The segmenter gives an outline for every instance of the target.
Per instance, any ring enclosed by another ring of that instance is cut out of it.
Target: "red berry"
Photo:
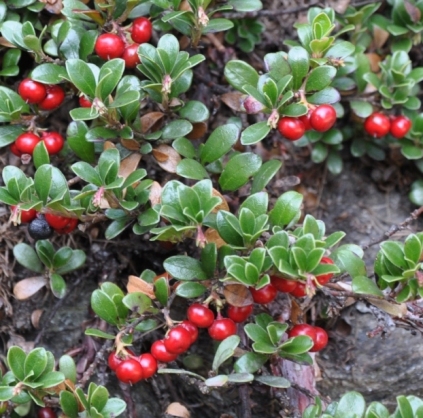
[[[151,349],[151,353],[155,359],[161,362],[167,363],[175,360],[178,356],[177,354],[173,354],[168,352],[165,346],[164,341],[165,340],[157,340],[152,344]]]
[[[156,373],[157,369],[157,362],[153,355],[149,353],[144,353],[139,356],[138,361],[140,362],[143,372],[143,378],[146,379],[151,377]]]
[[[214,314],[212,310],[205,306],[198,303],[194,303],[187,309],[187,314],[189,321],[199,328],[206,328],[210,327],[214,320]]]
[[[191,336],[189,332],[182,326],[178,325],[170,330],[164,340],[164,344],[168,352],[174,354],[180,354],[186,352],[191,344]]]
[[[279,291],[285,293],[290,293],[295,290],[298,284],[298,281],[294,280],[287,279],[282,277],[274,276],[270,276],[271,282],[274,287]]]
[[[129,349],[126,349],[129,355],[125,355],[121,352],[118,356],[116,352],[111,352],[108,358],[108,366],[109,366],[111,370],[115,371],[119,364],[120,364],[131,356],[135,356],[134,352]]]
[[[65,98],[65,93],[63,89],[58,85],[49,85],[46,89],[47,93],[46,97],[39,103],[39,108],[43,110],[53,110],[61,105]]]
[[[99,36],[96,41],[95,46],[95,51],[98,56],[104,60],[108,60],[121,57],[124,51],[125,47],[125,43],[118,35],[110,33],[106,33]]]
[[[398,139],[400,139],[404,137],[412,127],[412,123],[410,119],[404,116],[398,116],[391,120],[390,133],[393,136]]]
[[[18,136],[18,137],[15,142],[16,148],[19,151],[23,154],[28,154],[32,155],[33,152],[35,147],[41,140],[41,138],[33,133],[29,132],[27,132]]]
[[[299,282],[298,281],[297,286],[294,290],[290,292],[293,296],[298,298],[307,296],[306,287],[305,283],[301,282]]]
[[[187,320],[185,320],[179,325],[182,327],[186,329],[190,334],[191,340],[191,344],[192,344],[197,340],[198,336],[198,328],[191,322]]]
[[[249,305],[240,307],[229,305],[229,306],[227,310],[227,314],[230,319],[236,323],[241,323],[245,321],[251,314],[253,310],[253,305]]]
[[[134,20],[131,31],[131,36],[133,41],[139,44],[146,43],[151,39],[152,33],[152,24],[150,20],[144,17],[139,17]]]
[[[316,336],[314,340],[314,344],[312,348],[308,351],[313,352],[317,352],[325,348],[328,342],[328,335],[325,330],[319,327],[314,327],[314,329]]]
[[[31,209],[27,210],[20,210],[20,215],[21,223],[28,223],[32,221],[32,220],[36,218],[37,212],[35,209]],[[17,207],[14,205],[13,206],[12,204],[11,209],[13,213],[15,211]]]
[[[134,384],[138,382],[143,379],[143,371],[142,367],[140,363],[137,359],[130,358],[121,362],[117,367],[115,371],[117,377],[121,382],[129,384]]]
[[[40,408],[37,415],[38,418],[56,418],[57,416],[55,412],[51,408],[47,407],[42,407],[44,408]]]
[[[278,129],[282,136],[291,141],[299,140],[304,134],[306,130],[304,123],[300,120],[296,118],[288,117],[282,117],[278,123]]]
[[[64,139],[58,132],[52,131],[54,132],[43,132],[42,136],[42,140],[43,140],[46,148],[49,155],[53,155],[59,153],[62,149],[64,145]]]
[[[310,119],[310,124],[313,129],[319,132],[324,132],[332,128],[336,121],[337,116],[335,110],[332,106],[328,104],[324,104],[319,106],[311,112]]]
[[[49,213],[45,213],[45,218],[48,224],[54,229],[62,229],[68,226],[69,221],[71,218],[58,215],[56,215]]]
[[[82,107],[86,108],[90,108],[92,106],[92,102],[87,98],[84,96],[80,96],[79,99],[79,105]]]
[[[388,134],[390,130],[391,123],[387,115],[377,112],[372,114],[365,120],[364,127],[367,133],[376,138],[382,137]]]
[[[237,327],[233,320],[229,318],[218,317],[208,329],[208,332],[211,338],[217,341],[221,341],[232,335],[236,335]]]
[[[328,274],[324,274],[317,276],[316,277],[317,282],[321,285],[323,285],[329,282],[333,276],[333,273],[326,273]],[[333,260],[328,257],[322,257],[320,264],[334,264]]]
[[[21,157],[23,153],[19,151],[17,147],[15,142],[13,142],[10,146],[10,151],[15,155],[19,157]]]
[[[277,289],[271,284],[269,284],[259,289],[257,289],[250,287],[250,291],[252,295],[254,302],[260,304],[266,304],[274,300],[277,294]]]
[[[47,91],[45,85],[27,78],[20,83],[18,88],[18,92],[21,97],[25,101],[30,104],[36,104],[41,102],[47,95]]]
[[[315,327],[312,326],[308,324],[296,324],[288,333],[289,338],[296,337],[301,335],[305,335],[311,338],[313,342],[314,343],[316,339],[316,334]]]
[[[134,43],[126,47],[122,56],[122,60],[123,58],[125,62],[125,67],[131,69],[136,67],[136,65],[140,63],[140,59],[138,54],[138,50],[139,44]]]
[[[78,223],[78,219],[76,218],[68,218],[69,220],[67,226],[66,226],[63,228],[54,230],[59,234],[68,234],[73,231],[77,227]]]
[[[306,131],[308,131],[312,129],[312,127],[310,121],[310,117],[312,112],[308,112],[308,113],[299,117],[298,119],[303,122]]]

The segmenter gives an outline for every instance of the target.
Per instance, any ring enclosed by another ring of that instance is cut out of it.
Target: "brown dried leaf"
[[[212,210],[212,213],[216,213],[221,210],[229,211],[229,206],[226,200],[220,192],[213,188],[212,191],[212,195],[215,196],[219,197],[221,199],[221,203]]]
[[[372,42],[375,49],[379,49],[382,48],[388,39],[390,34],[386,31],[380,27],[374,24],[373,29],[373,38]]]
[[[171,173],[176,173],[176,168],[179,163],[181,159],[180,155],[170,146],[162,144],[152,151],[153,155],[157,161],[158,165],[164,170]]]
[[[105,141],[103,147],[104,151],[105,150],[116,148],[115,144],[113,142],[109,141]]]
[[[192,9],[190,5],[187,0],[182,0],[181,4],[180,5],[179,10],[184,11],[192,11]]]
[[[406,316],[407,312],[407,306],[405,303],[397,304],[389,302],[385,300],[381,300],[371,299],[373,300],[368,300],[368,302],[382,310],[386,312],[393,317],[396,317],[401,318]]]
[[[247,306],[253,304],[253,300],[252,296],[250,292],[246,286],[241,284],[229,284],[224,287],[223,292],[226,300],[230,305],[240,307]]]
[[[162,203],[161,202],[161,198],[162,188],[160,184],[158,182],[154,181],[151,186],[150,188],[150,192],[149,199],[151,203],[151,206]]]
[[[165,115],[161,112],[151,112],[149,113],[144,115],[140,118],[142,130],[142,133],[146,133],[150,131],[150,130],[154,131],[155,130],[159,127],[158,123],[164,116]]]
[[[208,228],[205,232],[204,234],[208,243],[215,243],[218,249],[222,247],[222,246],[226,244],[226,242],[221,238],[219,234],[216,230],[212,228]]]
[[[34,328],[39,329],[40,321],[40,319],[44,311],[43,309],[37,309],[33,311],[31,315],[31,322],[34,327]]]
[[[421,18],[421,13],[420,9],[408,1],[406,0],[404,2],[404,6],[406,10],[409,15],[411,20],[415,23],[419,22]]]
[[[121,142],[122,146],[129,150],[133,151],[137,151],[140,149],[140,145],[137,140],[131,139],[121,139]]]
[[[371,69],[371,71],[375,73],[379,71],[379,64],[381,61],[381,57],[379,54],[373,53],[368,53],[366,55],[369,61]]]
[[[195,140],[199,139],[203,137],[207,131],[208,128],[206,123],[204,122],[197,122],[199,123],[194,123],[192,124],[193,128],[191,132],[187,135],[186,134],[186,138],[191,140]]]
[[[41,3],[46,3],[45,10],[53,14],[60,14],[63,7],[62,0],[40,0]]]
[[[128,293],[140,292],[146,295],[151,299],[155,299],[154,289],[154,285],[145,281],[142,279],[136,276],[130,275],[128,280],[127,289]]]
[[[118,175],[119,176],[125,178],[125,179],[132,173],[136,170],[141,159],[141,154],[137,153],[132,153],[126,158],[122,160],[119,168]]]
[[[90,9],[89,10],[73,9],[72,12],[75,13],[84,15],[89,17],[96,22],[99,26],[104,26],[105,22],[105,18],[103,16],[99,11]]]
[[[344,14],[346,10],[350,4],[350,0],[337,0],[333,2],[332,2],[331,6],[336,12],[340,14]]]
[[[36,293],[43,287],[47,284],[47,279],[43,276],[37,276],[33,277],[27,278],[20,281],[14,286],[13,291],[15,297],[19,300],[24,300],[29,298]]]
[[[4,46],[8,48],[16,48],[16,46],[5,39],[6,38],[0,37],[0,45],[3,46]]]
[[[247,96],[247,95],[243,94],[239,92],[230,92],[224,94],[220,96],[222,102],[224,103],[231,109],[238,112],[242,109],[243,109],[243,103]]]
[[[190,418],[190,413],[186,407],[181,404],[177,402],[172,402],[174,403],[169,404],[166,410],[166,414],[167,414],[182,418]]]
[[[25,338],[19,335],[11,333],[9,333],[9,339],[7,343],[7,347],[8,349],[12,347],[13,346],[18,346],[24,350],[27,354],[32,350],[34,349],[35,345],[33,341],[26,341]]]

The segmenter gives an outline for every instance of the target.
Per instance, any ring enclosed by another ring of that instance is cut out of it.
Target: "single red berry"
[[[41,140],[41,138],[37,135],[33,133],[29,132],[26,132],[20,135],[19,135],[15,142],[16,148],[19,151],[23,154],[28,154],[32,155],[33,152],[35,147]]]
[[[146,379],[151,377],[156,373],[157,369],[157,362],[153,355],[149,353],[144,353],[139,356],[138,361],[140,362],[143,372],[143,378]]]
[[[78,223],[79,222],[77,218],[68,218],[69,220],[67,224],[64,228],[54,230],[59,234],[68,234],[72,232],[77,227]]]
[[[193,303],[195,304],[190,305],[187,311],[187,316],[189,321],[199,328],[208,328],[213,323],[214,319],[214,314],[212,310],[207,307],[203,305],[198,303]]]
[[[95,46],[95,51],[98,56],[104,60],[108,60],[121,57],[124,51],[125,47],[125,43],[118,35],[110,33],[106,33],[99,36],[96,41]]]
[[[376,112],[372,114],[365,120],[364,127],[367,133],[376,138],[380,138],[388,134],[390,130],[391,123],[389,117],[379,112]]]
[[[151,349],[151,353],[155,359],[161,362],[167,363],[176,360],[177,356],[179,355],[168,352],[164,344],[164,340],[157,340],[152,344]]]
[[[42,407],[44,408],[40,408],[37,415],[38,418],[56,418],[57,416],[53,409],[52,409],[48,407]]]
[[[250,287],[250,291],[252,295],[254,302],[260,304],[266,304],[274,300],[277,294],[277,289],[271,284],[269,284],[259,289],[257,289]]]
[[[36,104],[41,102],[47,96],[47,91],[45,85],[27,78],[20,83],[18,88],[18,92],[21,97],[25,101],[30,104]]]
[[[310,121],[310,117],[312,112],[308,112],[308,113],[299,117],[298,119],[303,122],[306,131],[308,131],[312,129],[312,127]]]
[[[233,320],[229,318],[224,318],[219,315],[212,325],[208,328],[208,332],[211,338],[217,341],[221,341],[232,335],[236,335],[237,327]]]
[[[185,320],[179,325],[182,327],[186,329],[190,334],[191,340],[191,344],[192,344],[197,340],[199,332],[198,333],[198,328],[191,322],[187,320]]]
[[[125,67],[131,69],[135,68],[140,62],[140,58],[138,54],[138,50],[139,44],[134,43],[126,47],[123,53],[122,58],[125,62]]]
[[[312,326],[308,324],[296,324],[288,333],[289,338],[296,337],[302,335],[304,335],[310,337],[314,343],[316,339],[316,334],[315,327]]]
[[[125,349],[128,353],[128,355],[123,355],[125,354],[121,353],[120,352],[118,356],[116,352],[111,352],[108,358],[108,366],[109,366],[111,370],[115,371],[119,364],[123,361],[127,359],[135,356],[134,352],[129,349]]]
[[[84,108],[90,108],[92,106],[92,102],[87,98],[84,96],[80,96],[79,99],[79,105]]]
[[[21,223],[28,223],[35,219],[37,215],[37,211],[34,209],[30,209],[28,210],[20,210],[20,215]],[[13,213],[15,211],[17,207],[14,205],[13,206],[12,204],[11,209]]]
[[[294,280],[292,280],[277,276],[270,276],[271,282],[274,287],[279,291],[285,293],[290,293],[295,290],[298,284],[298,281]]]
[[[65,98],[65,93],[62,87],[58,85],[49,85],[46,89],[47,93],[46,97],[39,103],[39,108],[42,110],[51,110],[55,109],[61,105]]]
[[[326,273],[328,274],[324,274],[316,276],[316,278],[317,282],[321,285],[323,285],[329,282],[333,276],[333,273]],[[333,260],[328,257],[322,257],[320,264],[334,264]]]
[[[304,123],[300,120],[296,118],[288,117],[282,117],[278,123],[278,129],[281,135],[287,139],[291,141],[295,141],[301,138],[305,133],[306,129]]]
[[[227,314],[230,319],[236,323],[241,323],[245,321],[251,314],[253,310],[253,305],[248,305],[240,307],[229,305],[227,310]]]
[[[400,139],[404,137],[412,127],[412,123],[410,119],[405,116],[398,116],[391,120],[390,133],[393,136],[398,139]]]
[[[191,337],[189,332],[182,326],[178,325],[170,330],[166,337],[165,336],[164,342],[166,349],[169,353],[176,354],[181,354],[187,351],[191,343]]]
[[[307,296],[306,287],[305,283],[298,281],[297,286],[294,290],[290,292],[292,296],[299,298]]]
[[[45,218],[48,224],[54,229],[62,229],[68,226],[69,220],[72,218],[62,216],[60,215],[55,215],[51,213],[45,213]]]
[[[136,43],[140,44],[148,42],[151,38],[152,34],[152,24],[150,20],[144,17],[139,17],[134,20],[131,30],[131,34],[132,40]]]
[[[64,139],[58,132],[54,131],[52,132],[43,132],[42,135],[42,139],[44,142],[46,148],[49,155],[53,155],[59,153],[62,149],[64,145]]]
[[[332,128],[336,121],[337,116],[335,110],[332,106],[328,104],[324,104],[319,106],[311,112],[310,119],[310,124],[313,129],[319,132],[325,132],[331,128]]]
[[[121,382],[129,384],[134,384],[138,382],[143,379],[143,370],[141,365],[138,360],[133,358],[129,358],[121,362],[117,367],[115,371],[117,377]]]
[[[328,342],[328,336],[327,332],[323,329],[319,327],[314,327],[314,329],[316,336],[314,340],[314,344],[312,348],[308,351],[312,352],[316,352],[320,351],[324,348],[325,348]]]
[[[18,149],[15,142],[13,142],[10,146],[10,151],[15,155],[19,157],[21,157],[23,153],[20,151]]]

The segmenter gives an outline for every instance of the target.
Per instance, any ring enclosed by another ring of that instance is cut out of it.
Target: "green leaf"
[[[202,122],[208,120],[210,114],[208,109],[201,101],[191,100],[179,111],[179,115],[183,118],[188,120],[193,123]]]
[[[222,173],[219,179],[219,183],[222,189],[225,190],[233,191],[238,189],[248,182],[249,178],[255,174],[259,170],[262,163],[260,156],[249,152],[245,153],[239,154],[229,160]]]
[[[224,211],[220,210],[217,215],[216,220],[216,227],[220,236],[224,241],[230,245],[238,247],[243,247],[244,243],[242,237],[238,219],[234,215],[229,212]]]
[[[308,74],[309,68],[309,55],[306,49],[298,46],[291,49],[288,54],[288,62],[292,70],[293,80],[293,89],[297,90],[301,87],[304,77]]]
[[[90,97],[95,97],[96,79],[92,70],[88,64],[83,61],[79,59],[68,59],[66,62],[66,66],[67,72],[71,81],[81,92]]]
[[[45,348],[36,348],[30,352],[27,356],[24,363],[24,372],[26,377],[30,376],[30,381],[37,380],[38,377],[42,375],[42,374],[46,368],[47,364],[47,356]]]
[[[34,164],[37,169],[41,166],[45,164],[49,164],[50,162],[49,154],[45,145],[45,141],[40,141],[35,147],[33,152],[33,156]]]
[[[60,406],[64,413],[70,418],[77,418],[78,416],[78,403],[74,396],[69,392],[62,390],[60,393]]]
[[[243,355],[235,362],[234,366],[234,370],[238,373],[256,373],[265,364],[268,359],[267,355],[260,354],[256,353],[248,352]]]
[[[212,377],[208,379],[204,382],[206,386],[213,387],[221,387],[225,385],[228,381],[229,379],[227,375],[217,375],[219,376]]]
[[[306,92],[317,91],[321,90],[328,86],[335,77],[337,71],[334,67],[330,66],[321,66],[312,70],[308,75],[305,88]]]
[[[168,280],[164,277],[162,277],[157,280],[156,280],[154,284],[155,288],[155,295],[159,302],[164,306],[166,306],[168,302],[169,292],[169,284]]]
[[[87,328],[85,331],[85,335],[101,338],[113,340],[117,337],[116,336],[112,334],[107,333],[97,329],[91,328]]]
[[[13,249],[13,253],[18,262],[26,268],[33,271],[40,273],[44,271],[44,268],[41,262],[34,249],[27,244],[23,243],[18,243],[20,244],[15,245]]]
[[[369,103],[367,101],[359,100],[350,100],[350,105],[354,113],[358,116],[362,118],[366,118],[372,114],[373,112],[373,106]]]
[[[305,353],[311,349],[314,343],[310,337],[305,335],[301,335],[296,337],[291,338],[280,345],[279,348],[281,350],[280,355],[283,357],[285,353],[292,355],[296,355]]]
[[[60,299],[64,297],[66,293],[66,283],[61,275],[53,273],[54,274],[50,274],[50,285],[52,292],[54,296]]]
[[[58,385],[63,382],[64,382],[65,378],[64,374],[60,372],[52,371],[41,376],[38,380],[39,383],[42,383],[43,388],[47,389]]]
[[[374,282],[374,281],[364,276],[357,276],[353,278],[352,283],[352,289],[354,293],[362,294],[366,294],[378,296],[383,297],[383,293],[382,292],[377,286]]]
[[[256,376],[254,381],[257,381],[268,386],[279,388],[283,389],[288,388],[291,386],[290,382],[286,379],[282,377],[276,376]]]
[[[166,259],[163,265],[166,271],[172,276],[180,280],[194,280],[192,279],[204,280],[208,277],[202,268],[200,261],[191,257],[185,256],[173,256]]]
[[[384,255],[391,263],[400,268],[406,269],[407,265],[404,256],[404,249],[403,244],[395,241],[386,241],[381,244],[381,250]]]
[[[75,153],[79,158],[86,162],[91,163],[95,162],[95,147],[94,143],[86,140],[86,135],[88,131],[87,125],[82,121],[72,121],[68,126],[66,134],[67,134],[67,142],[69,146]]]
[[[138,292],[130,293],[123,297],[122,302],[126,307],[132,311],[137,313],[139,315],[143,314],[147,310],[151,307],[151,299],[146,295],[142,293]]]
[[[229,61],[225,67],[224,72],[226,78],[230,85],[239,91],[244,92],[243,87],[245,85],[250,85],[256,87],[259,79],[259,75],[255,69],[244,61],[237,60]]]
[[[187,282],[180,284],[176,289],[176,294],[181,297],[189,299],[194,298],[196,298],[204,294],[207,290],[207,288],[203,285],[199,283],[193,282]]]
[[[100,98],[104,102],[113,91],[121,79],[123,73],[125,69],[125,63],[123,59],[117,58],[108,61],[101,67],[98,78],[100,79],[96,88],[96,97]]]
[[[0,126],[0,147],[4,147],[14,142],[18,136],[24,132],[21,125],[7,125],[5,126]]]
[[[281,195],[276,202],[274,209],[270,211],[269,215],[269,219],[272,224],[278,226],[283,227],[291,225],[296,222],[299,218],[301,214],[301,207],[303,199],[302,195],[294,191],[290,191]]]
[[[234,355],[235,350],[238,346],[240,342],[240,337],[236,335],[233,335],[228,337],[220,343],[214,358],[212,367],[213,371],[217,372],[220,366],[228,359]]]
[[[186,158],[186,159],[181,160],[178,164],[176,168],[176,173],[182,177],[197,180],[201,180],[208,177],[207,171],[205,169],[199,162],[193,159]]]
[[[68,355],[63,355],[59,360],[59,371],[64,374],[65,378],[68,379],[74,383],[76,383],[76,367],[73,358]]]
[[[331,87],[326,87],[326,88],[316,93],[309,97],[308,98],[309,103],[316,104],[316,105],[323,104],[333,104],[339,102],[341,97],[340,94],[335,88]]]
[[[58,84],[64,81],[67,77],[67,73],[65,68],[60,66],[56,64],[44,63],[46,64],[41,64],[35,67],[31,74],[31,79],[39,82],[45,84]]]
[[[238,127],[234,124],[228,124],[219,127],[214,130],[202,148],[200,154],[202,164],[210,163],[216,161],[228,152],[236,142],[239,135],[239,131]]]
[[[234,7],[234,9],[240,12],[249,12],[261,10],[263,7],[262,1],[258,0],[229,0],[228,2],[230,5]]]
[[[103,386],[98,386],[92,393],[90,397],[90,403],[92,407],[96,408],[97,411],[102,411],[105,406],[106,406],[109,395],[109,393],[107,389]]]
[[[25,374],[24,367],[26,356],[25,352],[18,346],[12,346],[7,353],[7,364],[11,371],[14,375],[19,381],[23,381],[25,378]]]
[[[357,392],[351,391],[342,396],[337,406],[336,411],[334,418],[344,418],[351,415],[352,411],[354,414],[354,416],[361,417],[363,416],[366,408],[366,404],[364,399],[362,395]]]
[[[261,166],[259,170],[253,177],[253,181],[251,189],[251,193],[256,193],[263,190],[266,186],[279,170],[282,166],[282,162],[278,160],[274,159],[275,160],[270,160],[266,162]]]
[[[272,128],[264,121],[257,123],[251,125],[242,132],[241,137],[241,143],[244,145],[251,145],[259,142],[267,136]]]
[[[117,325],[119,322],[117,307],[113,301],[107,294],[100,290],[95,290],[91,296],[91,306],[94,311],[100,318],[104,320],[108,323],[112,325]]]
[[[344,59],[349,56],[355,53],[356,47],[351,43],[347,41],[341,41],[332,46],[325,54],[325,57],[332,57],[336,59]]]
[[[258,342],[266,344],[273,347],[273,345],[270,338],[268,334],[263,328],[258,325],[254,324],[249,324],[245,325],[244,329],[249,338],[255,342]]]
[[[9,400],[15,396],[15,389],[14,387],[6,386],[0,386],[0,401],[5,402]]]
[[[163,130],[162,137],[162,139],[172,139],[186,136],[188,134],[192,131],[193,127],[192,127],[191,123],[186,120],[175,120],[167,124]]]

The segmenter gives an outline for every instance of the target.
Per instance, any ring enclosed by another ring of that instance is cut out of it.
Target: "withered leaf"
[[[250,292],[246,286],[241,284],[229,284],[224,287],[223,292],[226,300],[230,305],[240,307],[247,306],[253,304],[253,300],[252,296]]]
[[[243,103],[247,96],[247,95],[243,94],[239,92],[231,92],[221,95],[220,97],[223,103],[224,103],[231,109],[238,112],[243,108]]]
[[[222,239],[217,231],[218,230],[216,230],[212,228],[208,228],[205,232],[204,234],[208,243],[215,243],[217,247],[218,249],[227,243]]]
[[[207,124],[204,122],[198,122],[192,124],[193,128],[191,132],[187,135],[186,134],[186,138],[192,140],[196,140],[201,138],[206,134],[207,130]]]
[[[24,300],[29,298],[36,293],[43,287],[47,284],[47,279],[43,276],[37,276],[33,277],[27,278],[20,281],[14,286],[13,291],[15,297],[19,300]]]
[[[128,280],[127,289],[128,293],[140,292],[146,295],[151,299],[155,299],[154,289],[154,285],[145,281],[139,277],[131,275],[130,275]]]
[[[181,404],[177,402],[172,402],[174,403],[169,404],[166,410],[166,414],[167,414],[182,418],[190,418],[190,413],[186,407]]]
[[[176,173],[176,168],[179,163],[181,159],[180,155],[170,146],[162,144],[155,148],[152,152],[159,166],[164,170],[171,173]]]
[[[159,127],[158,123],[164,116],[165,115],[161,112],[151,112],[144,115],[140,118],[141,124],[142,133],[146,133]]]
[[[220,198],[221,199],[221,203],[212,210],[212,213],[216,213],[221,210],[229,211],[229,206],[226,200],[220,192],[213,188],[212,191],[212,195]]]
[[[152,208],[153,206],[161,203],[161,198],[162,188],[160,184],[156,181],[154,181],[151,186],[150,188],[150,192],[149,199],[151,203]]]

